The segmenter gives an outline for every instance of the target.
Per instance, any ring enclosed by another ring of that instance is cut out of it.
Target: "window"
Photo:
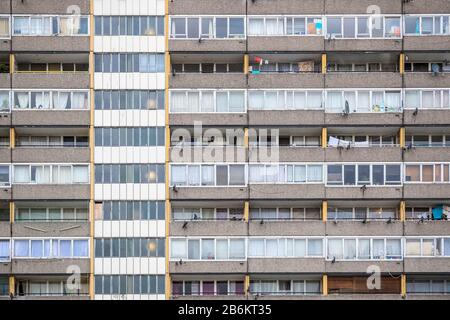
[[[400,165],[396,164],[388,165],[351,165],[329,164],[327,167],[327,185],[344,185],[348,186],[363,185],[401,185],[401,180]]]
[[[223,113],[234,112],[240,113],[245,111],[245,92],[240,90],[232,91],[211,91],[213,90],[205,91],[181,91],[177,90],[171,92],[171,112],[186,112],[190,113],[205,112],[219,112]]]
[[[31,16],[13,16],[13,34],[20,36],[49,36],[53,35],[70,36],[74,36],[78,35],[85,36],[89,35],[88,17],[84,16],[44,16],[35,15]]]
[[[405,23],[405,35],[414,36],[441,35],[449,35],[449,16],[447,15],[438,16],[430,15],[423,16],[415,15],[408,15],[404,17]]]
[[[9,261],[10,259],[10,241],[1,239],[0,242],[0,261]]]

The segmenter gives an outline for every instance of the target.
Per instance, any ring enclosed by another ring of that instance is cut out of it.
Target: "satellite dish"
[[[439,72],[440,74],[440,68],[439,64],[434,63],[434,64],[431,65],[431,69],[432,69],[433,76],[436,76]]]

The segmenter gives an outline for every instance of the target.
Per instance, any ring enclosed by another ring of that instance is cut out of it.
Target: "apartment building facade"
[[[450,25],[450,1],[444,0],[425,1],[287,0],[70,0],[9,0],[0,2],[0,147],[0,299],[393,299],[447,299],[450,295],[450,228],[448,223],[450,146]]]
[[[204,1],[176,0],[169,3],[169,49],[171,70],[169,83],[170,167],[169,280],[168,296],[172,299],[418,299],[425,298],[448,299],[450,229],[447,219],[449,191],[448,162],[449,76],[448,51],[450,38],[449,25],[450,1],[342,1],[328,0],[310,1],[266,0]]]

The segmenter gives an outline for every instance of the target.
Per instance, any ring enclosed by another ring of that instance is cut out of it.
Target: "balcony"
[[[249,121],[249,125],[254,126],[260,126],[264,125],[267,126],[267,119],[270,119],[270,124],[274,126],[278,125],[283,126],[291,125],[294,126],[310,125],[323,126],[324,124],[324,110],[301,110],[293,111],[289,110],[271,111],[253,110],[249,110],[248,113]]]
[[[387,234],[390,236],[403,236],[403,225],[400,221],[394,220],[390,223],[387,223],[387,221],[383,221],[371,220],[369,219],[363,223],[363,221],[344,221],[340,220],[334,221],[327,221],[326,226],[327,236],[346,236],[350,235],[357,236],[384,236]]]
[[[32,163],[48,162],[67,163],[88,163],[90,159],[90,150],[88,147],[82,148],[74,148],[52,147],[18,147],[12,150],[12,156],[13,162]]]
[[[398,38],[399,39],[337,39],[323,40],[324,42],[325,51],[383,51],[387,52],[394,51],[402,51],[402,39]],[[435,47],[434,50],[438,50]]]
[[[12,237],[41,237],[44,232],[46,236],[59,237],[88,237],[90,234],[90,223],[86,221],[72,222],[60,222],[56,221],[54,222],[16,221],[12,226]]]
[[[432,1],[424,0],[415,0],[412,2],[408,2],[404,3],[404,10],[405,14],[448,14],[450,11],[450,3],[445,0],[436,0]]]
[[[447,125],[450,118],[450,109],[445,110],[433,109],[425,110],[427,109],[420,109],[416,112],[417,111],[409,109],[404,111],[404,122],[405,126],[424,125]]]
[[[204,273],[231,274],[235,274],[239,273],[244,274],[247,272],[247,261],[219,261],[210,260],[206,261],[190,261],[186,262],[184,260],[181,265],[179,262],[170,261],[169,268],[171,274],[199,274]]]
[[[450,147],[414,147],[413,149],[409,149],[404,152],[404,162],[426,162],[431,159],[434,161],[448,161],[450,158]]]
[[[270,221],[264,220],[262,224],[260,220],[251,220],[249,223],[249,236],[278,236],[282,234],[284,236],[321,236],[325,235],[326,226],[324,222],[320,220],[308,220],[304,221],[292,220],[279,221],[269,220]]]
[[[402,186],[367,186],[364,190],[364,188],[358,186],[352,187],[344,187],[326,187],[326,199],[348,199],[346,200],[354,199],[375,199],[379,200],[388,199],[402,199]]]
[[[403,261],[335,261],[337,262],[326,261],[325,267],[327,272],[335,274],[340,273],[340,274],[357,273],[366,273],[370,266],[375,266],[379,267],[382,272],[397,273],[403,273]]]
[[[368,113],[353,113],[346,115],[339,113],[325,113],[325,125],[338,125],[347,126],[356,125],[389,126],[396,126],[400,127],[402,124],[402,117],[401,112],[372,112]]]
[[[169,81],[170,85],[170,88],[194,89],[203,88],[225,88],[229,89],[240,88],[246,88],[247,84],[245,75],[236,73],[176,73],[176,75],[172,74]]]
[[[286,15],[318,14],[323,13],[324,4],[325,0],[306,0],[300,1],[280,0],[276,1],[266,0],[260,0],[256,1],[247,1],[248,5],[248,15],[273,15],[274,13]]]
[[[47,185],[20,185],[18,184],[13,186],[14,194],[14,198],[17,200],[86,200],[90,199],[90,184],[70,185],[66,184],[66,185],[59,184]]]
[[[370,0],[361,0],[357,1],[351,0],[324,0],[326,10],[325,14],[367,14],[367,9],[375,3]],[[377,0],[376,5],[378,6],[381,13],[397,14],[401,14],[402,12],[401,0]]]
[[[90,111],[88,110],[41,110],[35,110],[13,110],[12,114],[13,118],[12,126],[53,126],[57,125],[72,126],[88,126],[90,122]]]
[[[9,73],[4,72],[0,72],[0,89],[9,89],[11,84],[11,74]],[[1,47],[0,49],[1,51]]]
[[[450,269],[450,258],[444,257],[430,257],[412,258],[404,257],[404,272],[407,273],[448,273]]]
[[[242,187],[227,186],[221,187],[177,187],[175,188],[171,187],[170,192],[170,199],[173,200],[191,199],[206,200],[243,200],[248,198],[248,188],[244,186]]]
[[[89,36],[12,36],[12,51],[27,52],[34,52],[38,51],[43,52],[50,50],[54,52],[89,52]]]
[[[247,226],[245,222],[241,220],[231,221],[233,220],[215,220],[213,221],[175,221],[171,222],[170,227],[170,236],[239,236],[245,236],[247,233]]]
[[[228,0],[225,2],[220,0],[216,0],[204,1],[200,2],[196,0],[179,0],[169,2],[169,15],[206,15],[210,14],[212,15],[217,14],[222,15],[246,15],[246,0]]]
[[[56,3],[52,0],[41,0],[38,2],[25,2],[21,0],[12,0],[12,13],[15,14],[68,14],[67,9],[69,7],[72,5],[77,5],[81,11],[77,14],[89,14],[89,0],[60,0]]]
[[[325,88],[402,88],[402,77],[400,73],[388,72],[331,72],[326,74],[325,79]]]
[[[425,220],[422,223],[420,220],[412,221],[411,220],[404,223],[404,230],[405,236],[422,236],[426,235],[443,236],[448,236],[448,232],[450,225],[449,221],[445,221]]]
[[[13,274],[68,274],[68,269],[70,266],[77,265],[80,269],[81,273],[86,274],[90,272],[90,263],[89,259],[80,259],[62,258],[60,259],[15,259],[11,262]]]
[[[169,126],[193,126],[195,122],[201,122],[203,126],[212,125],[218,126],[219,125],[235,126],[239,126],[243,127],[247,125],[247,121],[248,117],[247,113],[170,113],[169,118]]]
[[[326,272],[325,264],[325,260],[322,258],[248,258],[248,273],[299,273],[300,270],[303,273],[310,273],[321,274]]]
[[[248,79],[248,87],[251,89],[261,89],[268,88],[266,89],[277,88],[322,88],[323,86],[324,76],[320,73],[293,73],[271,72],[272,73],[249,74]]]
[[[195,39],[189,40],[183,39],[169,40],[169,51],[174,52],[206,52],[204,51],[213,52],[246,52],[246,41],[243,37],[242,39]],[[227,2],[227,6],[229,5]]]
[[[28,72],[20,72],[12,74],[13,87],[18,89],[22,88],[27,89],[31,88],[36,89],[42,88],[43,89],[55,88],[60,89],[89,89],[89,73],[85,72],[69,73],[62,73]]]
[[[251,184],[249,187],[251,199],[282,199],[286,200],[293,199],[299,199],[299,197],[302,199],[321,199],[325,198],[325,188],[323,184]]]
[[[278,151],[279,162],[323,162],[325,159],[325,151],[320,147],[311,147],[277,146],[269,146],[262,149],[263,155],[267,154],[270,155],[271,149],[274,148],[273,152],[274,151]],[[259,157],[259,147],[250,147],[249,152],[249,161],[254,162],[258,161]]]
[[[430,184],[424,183],[416,183],[418,184],[410,183],[406,183],[404,186],[404,198],[407,199],[446,199],[450,198],[450,189],[448,184],[442,183],[441,184],[437,183]]]
[[[343,162],[347,161],[364,162],[369,162],[373,160],[378,158],[381,152],[383,155],[383,161],[388,162],[402,162],[402,149],[398,146],[387,146],[379,147],[373,146],[375,147],[353,147],[349,149],[343,148],[336,148],[330,147],[325,150],[325,159],[330,162]]]
[[[261,52],[294,51],[324,51],[324,40],[323,36],[249,36],[247,42],[248,40],[248,51],[252,52]]]
[[[434,75],[433,73],[423,72],[406,72],[404,75],[404,82],[406,88],[450,88],[450,73],[441,73]]]
[[[450,46],[450,36],[430,36],[404,36],[404,51],[424,51],[428,50],[433,51],[441,50],[446,52]]]

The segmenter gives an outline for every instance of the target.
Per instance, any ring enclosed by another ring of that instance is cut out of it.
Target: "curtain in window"
[[[200,166],[196,165],[189,165],[188,168],[188,185],[193,186],[200,185]]]
[[[1,240],[0,243],[0,260],[4,259],[5,260],[9,259],[10,255],[10,243],[8,239],[7,241]]]
[[[73,33],[74,27],[72,21],[72,19],[68,17],[60,17],[59,22],[59,33],[62,35],[70,35]]]
[[[59,257],[70,257],[72,256],[71,251],[71,241],[69,240],[59,240]]]
[[[213,185],[214,183],[214,166],[202,166],[201,171],[202,169],[202,185]]]
[[[386,254],[388,258],[397,258],[401,257],[402,253],[401,252],[401,240],[393,239],[387,239],[386,244]]]
[[[216,258],[219,259],[224,259],[222,260],[228,259],[228,240],[224,239],[218,239],[216,242]],[[230,255],[231,257],[231,252]]]
[[[219,112],[228,112],[228,93],[226,92],[217,92],[216,95],[216,111]]]
[[[355,259],[356,259],[356,240],[354,239],[344,239],[344,259],[350,259],[348,260]]]
[[[88,183],[89,181],[88,167],[84,165],[76,165],[74,166],[73,167],[73,183]]]
[[[277,108],[277,104],[278,92],[276,91],[266,91],[265,94],[264,109],[267,110],[276,110]]]
[[[0,110],[9,110],[10,106],[9,105],[9,93],[7,92],[1,92],[0,90]]]
[[[53,107],[56,109],[68,109],[70,108],[70,104],[69,100],[70,96],[70,92],[53,92]]]
[[[254,257],[260,257],[264,256],[264,240],[260,239],[250,239],[249,242],[249,251],[248,255]]]
[[[405,96],[405,108],[419,108],[420,106],[420,95],[419,91],[413,90],[415,91],[406,91]]]
[[[264,33],[264,19],[249,19],[249,30],[248,32],[250,36],[257,35],[263,35]]]
[[[41,184],[46,184],[50,183],[50,166],[37,166],[36,169],[36,183]]]
[[[16,92],[15,95],[16,104],[15,107],[21,109],[25,109],[29,108],[29,93],[27,92]]]
[[[361,259],[369,259],[370,257],[370,240],[366,239],[360,239],[358,242],[358,258]]]
[[[294,92],[294,109],[301,110],[306,108],[306,93],[304,92]]]
[[[238,91],[240,92],[231,91],[229,97],[229,112],[243,112],[245,109],[245,105],[244,92]]]
[[[25,165],[17,165],[15,166],[14,167],[14,182],[17,183],[29,183],[30,181],[30,179],[29,166]]]
[[[312,91],[308,92],[307,103],[307,107],[310,109],[321,109],[322,107],[322,93],[320,92],[310,92]]]
[[[187,110],[187,105],[186,100],[187,102],[186,93],[184,92],[172,92],[171,95],[171,108],[173,112],[186,112]]]
[[[332,258],[338,259],[342,259],[343,257],[343,251],[342,240],[338,239],[339,240],[334,239],[330,239],[329,241],[328,239],[328,259],[334,259]]]
[[[434,100],[434,92],[432,91],[423,91],[422,94],[422,108],[431,108],[435,107]]]
[[[25,257],[29,256],[29,241],[27,240],[15,240],[14,243],[14,256],[19,257]]]
[[[86,240],[74,240],[73,243],[73,256],[78,257],[87,257],[88,255],[88,241]]]
[[[214,112],[214,96],[213,92],[202,92],[201,99],[201,111],[204,112]]]
[[[14,20],[14,34],[22,35],[26,35],[29,34],[29,18],[21,17],[15,17]]]
[[[59,181],[56,183],[63,184],[71,184],[72,182],[72,170],[71,166],[60,166],[59,169]],[[55,170],[56,165],[53,169]]]
[[[322,169],[323,169],[321,165],[309,165],[308,168],[308,182],[321,182],[322,180]]]
[[[186,167],[183,165],[179,166],[177,165],[173,165],[171,169],[171,181],[173,185],[185,185],[187,181],[186,172]]]
[[[345,109],[343,108],[342,93],[340,92],[333,92],[331,91],[327,93],[327,111],[330,112],[341,112]]]
[[[263,109],[264,103],[264,93],[262,92],[254,91],[252,92],[253,91],[249,92],[249,109],[255,110],[262,109]]]
[[[9,35],[9,19],[5,18],[0,18],[0,37],[8,37]]]
[[[393,112],[397,112],[400,111],[400,103],[401,105],[400,98],[400,92],[386,92],[385,105],[386,110],[385,111]]]
[[[174,258],[185,258],[186,256],[186,241],[181,239],[172,239],[171,242],[171,257]]]
[[[195,112],[195,113],[199,112],[199,92],[188,92],[188,104],[189,112]]]
[[[75,92],[73,93],[72,104],[72,109],[86,109],[87,107],[87,93],[81,92]]]
[[[384,239],[374,239],[373,242],[373,258],[376,259],[380,259],[384,258]]]
[[[31,17],[30,24],[30,34],[33,35],[42,35],[44,34],[43,25],[43,19],[40,17]]]
[[[294,256],[297,257],[305,257],[306,255],[306,240],[304,239],[294,239]]]
[[[385,112],[385,105],[383,97],[383,92],[373,92],[372,95],[372,111],[375,112]]]
[[[35,93],[35,107],[39,109],[49,109],[50,105],[50,93],[48,92],[41,93],[39,92],[40,93]]]
[[[213,38],[214,36],[213,23],[213,19],[211,18],[202,18],[201,21],[201,37],[204,38]]]
[[[267,18],[266,21],[266,35],[281,35],[279,34],[278,23],[278,19],[273,19]]]
[[[308,242],[308,256],[321,256],[322,254],[322,247],[323,243],[321,239],[309,239]]]
[[[294,182],[306,182],[306,166],[304,165],[295,165],[294,168]]]

